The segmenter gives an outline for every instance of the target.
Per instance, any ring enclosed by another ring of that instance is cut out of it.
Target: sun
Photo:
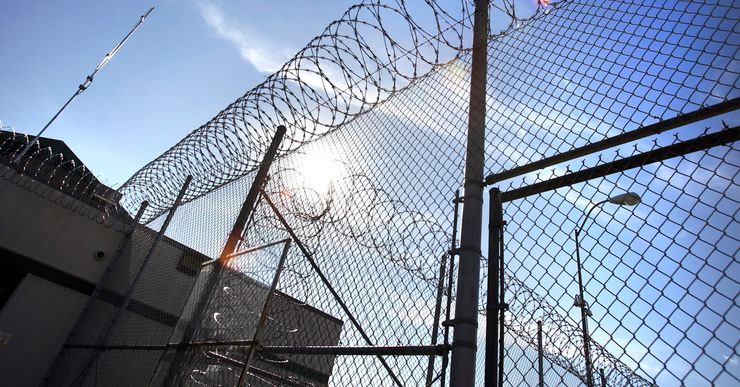
[[[306,154],[300,166],[300,170],[304,180],[303,184],[305,187],[315,191],[321,195],[325,194],[337,183],[340,176],[340,164],[330,153],[314,152]]]

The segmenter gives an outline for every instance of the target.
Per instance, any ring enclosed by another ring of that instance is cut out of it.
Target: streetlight
[[[584,298],[584,291],[582,277],[582,270],[581,266],[579,238],[580,233],[584,231],[585,224],[594,209],[607,202],[619,205],[628,206],[633,206],[640,203],[641,199],[639,195],[633,192],[621,194],[601,201],[597,203],[587,212],[583,221],[575,231],[576,255],[578,280],[579,294],[574,297],[574,306],[580,308],[582,325],[583,336],[584,354],[586,366],[586,381],[588,387],[593,387],[593,367],[590,352],[590,344],[587,317],[591,317],[592,313],[587,304]]]

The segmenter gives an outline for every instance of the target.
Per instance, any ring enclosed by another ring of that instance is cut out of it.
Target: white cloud
[[[238,26],[226,19],[224,12],[217,6],[207,1],[200,1],[196,3],[199,9],[201,15],[209,26],[216,32],[219,37],[232,43],[239,49],[240,54],[244,60],[253,65],[258,71],[266,73],[272,73],[276,71],[291,57],[291,53],[285,48],[276,48],[269,44],[268,41],[257,36],[245,26],[241,25]]]
[[[267,74],[271,74],[281,69],[286,62],[294,56],[295,50],[280,46],[264,36],[259,36],[246,26],[242,24],[238,24],[228,18],[228,14],[217,5],[207,0],[195,1],[202,17],[218,36],[236,46],[244,60],[252,65],[259,71]],[[326,93],[328,99],[334,98],[337,93],[349,93],[351,88],[341,73],[329,66],[324,66],[319,70],[304,62],[302,65],[308,67],[302,68],[295,63],[287,67],[285,75],[288,80],[294,80],[317,91]],[[355,97],[349,101],[350,111],[358,111],[362,106]],[[328,84],[329,79],[333,83],[334,89]]]

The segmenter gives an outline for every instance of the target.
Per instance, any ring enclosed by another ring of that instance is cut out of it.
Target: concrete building
[[[73,152],[61,141],[42,138],[38,146],[18,163],[10,162],[27,141],[27,136],[0,131],[0,385],[16,386],[57,385],[145,385],[154,380],[155,372],[172,368],[171,350],[141,349],[141,345],[164,346],[179,339],[175,328],[190,321],[183,314],[199,288],[195,284],[203,280],[202,265],[210,258],[167,237],[163,238],[142,271],[142,263],[157,234],[147,227],[134,227],[130,216],[118,208],[119,194],[96,179]],[[272,305],[272,323],[267,326],[269,345],[337,345],[342,327],[341,321],[285,294],[276,293]],[[276,361],[261,356],[256,358],[253,367],[260,376],[253,380],[255,386],[263,379],[290,385],[326,385],[333,367],[333,357],[294,356]],[[232,299],[241,310],[251,310],[246,301],[266,292],[264,285],[242,274],[230,272],[227,276],[241,293],[250,293],[252,297]],[[176,368],[198,375],[193,370],[204,368],[213,372],[228,362],[207,355],[205,362],[179,362]],[[223,346],[208,349],[220,355],[238,354],[242,351]],[[255,322],[259,315],[241,317],[242,323],[251,318]],[[101,277],[106,281],[95,291]],[[297,326],[299,320],[302,329],[284,328]],[[89,302],[91,294],[99,295]],[[130,286],[136,277],[136,286]]]
[[[103,185],[91,174],[82,168],[78,158],[60,141],[41,139],[39,148],[30,156],[11,166],[11,159],[25,143],[25,136],[0,131],[0,282],[0,334],[3,338],[0,347],[0,385],[13,386],[31,386],[39,384],[46,370],[65,341],[107,263],[123,236],[125,222],[106,213],[107,200],[117,200],[116,192]]]

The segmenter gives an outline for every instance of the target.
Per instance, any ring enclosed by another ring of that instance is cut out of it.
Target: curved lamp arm
[[[582,223],[575,229],[576,240],[578,236],[582,231],[586,223],[589,218],[592,211],[596,208],[607,202],[608,202],[622,206],[633,206],[638,204],[642,201],[640,195],[634,192],[627,192],[629,193],[620,194],[603,200],[599,202],[592,206],[586,214],[584,219]]]
[[[605,199],[601,201],[592,206],[586,214],[581,224],[575,229],[575,232],[576,240],[582,231],[593,210],[605,203],[610,201],[609,199]]]

